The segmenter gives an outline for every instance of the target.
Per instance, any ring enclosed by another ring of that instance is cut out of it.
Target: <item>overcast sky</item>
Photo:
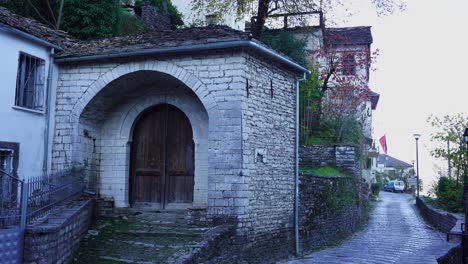
[[[407,10],[387,17],[377,17],[368,0],[352,0],[360,3],[354,7],[359,12],[341,26],[371,25],[374,40],[373,49],[380,49],[380,55],[377,62],[377,71],[371,73],[371,89],[381,94],[379,105],[374,117],[374,134],[377,139],[385,133],[390,155],[410,163],[415,159],[415,142],[412,134],[417,133],[423,134],[420,140],[420,174],[426,188],[437,176],[432,166],[437,162],[430,157],[429,151],[435,146],[428,140],[432,129],[425,120],[432,114],[440,115],[462,113],[468,116],[468,14],[468,0],[407,0]]]

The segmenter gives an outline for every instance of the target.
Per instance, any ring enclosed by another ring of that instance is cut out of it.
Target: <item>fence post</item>
[[[23,183],[22,181],[21,196],[21,214],[20,225],[21,229],[24,229],[26,227],[27,217],[28,191],[28,185],[26,181],[24,181]]]

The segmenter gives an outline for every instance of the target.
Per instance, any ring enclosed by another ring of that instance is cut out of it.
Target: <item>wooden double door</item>
[[[186,115],[177,107],[167,104],[160,104],[144,112],[138,120],[134,128],[131,152],[130,185],[130,202],[133,207],[144,207],[156,209],[180,209],[190,206],[193,201],[194,179],[194,145],[192,127]]]

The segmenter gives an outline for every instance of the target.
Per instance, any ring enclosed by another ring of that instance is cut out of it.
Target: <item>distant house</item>
[[[395,158],[389,155],[385,154],[379,154],[377,158],[377,162],[376,171],[381,173],[385,173],[391,176],[396,177],[401,177],[405,175],[408,171],[414,167],[410,164]]]

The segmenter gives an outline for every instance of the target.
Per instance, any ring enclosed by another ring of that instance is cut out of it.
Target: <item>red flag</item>
[[[384,152],[385,152],[386,155],[387,153],[387,149],[388,151],[387,147],[386,136],[385,133],[379,140],[380,143]]]

